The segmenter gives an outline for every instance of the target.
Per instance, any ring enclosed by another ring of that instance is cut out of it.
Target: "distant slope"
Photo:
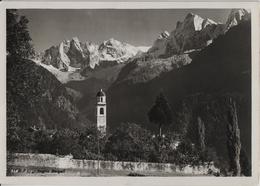
[[[82,81],[72,81],[67,83],[66,86],[80,93],[82,96],[76,103],[77,107],[78,107],[81,114],[88,116],[88,120],[89,118],[92,122],[96,122],[96,95],[98,91],[102,88],[103,90],[107,90],[107,89],[111,83],[111,82],[108,81],[103,79],[98,79],[94,77],[92,77]]]
[[[104,68],[100,67],[93,70],[89,68],[84,70],[85,75],[86,73],[85,79],[80,81],[74,80],[67,82],[64,86],[68,87],[75,90],[79,92],[82,96],[76,103],[77,107],[78,107],[80,112],[84,115],[87,115],[89,119],[93,122],[97,121],[96,120],[96,113],[95,115],[96,109],[96,94],[101,88],[105,91],[109,88],[112,83],[117,79],[118,75],[121,70],[125,65],[126,64],[117,64],[119,65],[114,65],[108,66]]]
[[[72,95],[70,96],[71,92],[67,92],[65,88],[49,71],[29,60],[15,59],[8,58],[7,61],[7,126],[15,125],[24,128],[35,127],[51,129],[58,128],[77,128],[88,124],[88,120],[80,115],[78,110],[73,101]]]
[[[137,83],[146,82],[158,77],[162,74],[170,71],[174,69],[181,68],[184,66],[189,64],[192,60],[192,56],[194,56],[196,52],[190,52],[190,53],[178,55],[174,55],[168,58],[152,58],[151,56],[147,55],[143,55],[142,57],[136,58],[129,60],[130,62],[125,65],[120,72],[114,84],[118,84],[126,82],[131,83]]]
[[[110,104],[121,102],[117,107],[124,103],[127,104],[136,102],[128,101],[131,99],[139,100],[142,104],[138,105],[138,109],[143,108],[148,98],[150,105],[156,94],[161,90],[171,93],[170,95],[174,96],[174,99],[182,99],[188,95],[200,92],[214,93],[219,92],[227,92],[236,88],[241,92],[248,93],[248,84],[242,84],[234,82],[234,78],[240,78],[250,77],[251,52],[250,31],[250,22],[246,22],[233,28],[224,35],[216,39],[213,44],[201,51],[190,64],[163,74],[159,77],[151,81],[144,83],[136,83],[133,81],[128,81],[124,83],[115,83],[109,90],[110,95],[113,100]],[[125,117],[124,115],[116,114],[111,113],[114,118]],[[147,121],[143,117],[142,121]],[[123,109],[127,109],[130,107],[128,106]],[[128,116],[133,119],[132,115]],[[140,96],[140,100],[136,98]],[[121,79],[116,80],[121,82]],[[122,100],[128,100],[123,102]],[[141,111],[140,114],[144,114]]]

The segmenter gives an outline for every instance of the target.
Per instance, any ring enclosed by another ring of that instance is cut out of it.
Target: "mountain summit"
[[[181,53],[187,50],[198,49],[200,49],[208,45],[209,42],[223,32],[222,28],[223,26],[222,24],[218,24],[210,19],[207,18],[205,19],[195,14],[191,13],[189,13],[185,18],[183,22],[178,22],[175,30],[171,32],[169,39],[168,45],[167,46],[166,53],[170,54],[175,53]]]
[[[211,40],[215,38],[220,34],[224,33],[224,25],[207,18],[203,18],[198,15],[192,13],[188,13],[182,22],[178,21],[174,30],[170,34],[165,37],[159,38],[155,41],[153,46],[148,52],[157,57],[164,57],[182,53],[188,50],[196,49],[200,49],[208,45],[211,41]]]
[[[91,42],[80,42],[77,37],[62,42],[57,46],[53,46],[45,51],[41,62],[42,66],[52,68],[51,72],[55,71],[55,76],[62,77],[62,82],[67,82],[72,80],[80,80],[94,76],[112,80],[117,79],[117,75],[120,74],[119,79],[133,73],[135,74],[130,76],[143,81],[148,81],[164,72],[189,64],[196,53],[210,44],[220,35],[224,35],[230,28],[237,25],[246,20],[250,19],[250,12],[244,9],[232,9],[228,17],[226,23],[218,23],[208,18],[204,18],[193,13],[189,13],[184,17],[183,21],[178,21],[174,30],[170,32],[164,31],[158,35],[151,48],[143,47],[136,47],[124,42],[119,41],[113,38],[107,40],[98,45],[98,44]],[[121,68],[125,70],[121,74]],[[67,73],[61,73],[61,71],[69,72]],[[103,76],[105,73],[109,78]],[[113,71],[112,77],[110,79],[111,73]]]
[[[100,59],[102,61],[116,61],[119,63],[125,62],[126,61],[130,58],[134,56],[140,51],[138,48],[131,45],[127,43],[118,41],[113,38],[103,42],[99,47]]]
[[[248,10],[244,9],[232,9],[230,13],[227,20],[226,25],[226,31],[232,27],[237,25],[242,22],[250,19],[250,12]]]
[[[185,30],[189,32],[192,31],[200,31],[205,28],[206,28],[207,25],[217,25],[217,23],[210,19],[204,19],[198,15],[192,13],[188,13],[183,22],[178,22],[176,26],[176,30]]]
[[[236,9],[231,11],[226,22],[227,24],[218,23],[208,18],[203,18],[200,16],[193,13],[188,13],[185,17],[183,21],[178,21],[174,30],[170,33],[170,35],[168,31],[161,32],[155,41],[154,40],[153,46],[149,49],[147,53],[142,54],[139,58],[132,59],[121,71],[115,83],[122,83],[125,81],[134,83],[147,82],[155,78],[160,76],[162,74],[184,66],[189,65],[199,52],[200,51],[205,48],[212,43],[214,39],[221,35],[225,35],[228,24],[228,30],[236,24],[240,24],[244,20],[250,19],[250,14],[244,10]]]
[[[143,51],[137,47],[131,45],[127,43],[121,42],[113,38],[103,42],[100,45],[90,42],[81,43],[77,37],[73,37],[71,40],[67,40],[63,41],[57,46],[53,46],[46,50],[44,52],[42,59],[42,63],[47,65],[51,65],[58,69],[62,71],[74,71],[77,69],[82,69],[86,67],[93,69],[102,63],[108,62],[112,62],[121,63],[126,61],[130,58],[134,56],[139,52]]]
[[[165,58],[177,54],[181,54],[191,50],[199,50],[209,45],[212,41],[214,39],[228,31],[231,27],[235,26],[244,21],[250,19],[250,12],[244,9],[232,9],[225,24],[221,23],[217,23],[209,18],[203,18],[200,16],[193,13],[188,13],[182,22],[180,21],[176,22],[176,27],[169,35],[165,34],[167,35],[160,34],[160,37],[156,39],[153,45],[148,52],[151,55],[155,57],[161,57]]]

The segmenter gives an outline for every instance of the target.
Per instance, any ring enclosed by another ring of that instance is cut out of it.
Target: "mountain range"
[[[159,37],[155,41],[153,45],[147,52],[157,57],[165,57],[183,53],[188,52],[191,50],[199,50],[209,45],[212,41],[214,39],[228,31],[230,28],[250,18],[250,15],[248,11],[244,9],[237,9],[231,11],[225,24],[221,23],[217,23],[212,20],[207,18],[203,18],[198,15],[191,13],[187,14],[183,22],[178,21],[175,29],[171,32],[165,31],[159,35]]]
[[[121,42],[112,38],[103,42],[99,45],[92,42],[80,42],[78,38],[76,36],[70,40],[65,40],[61,42],[58,46],[53,46],[43,52],[41,59],[41,62],[47,65],[51,65],[58,69],[62,71],[74,71],[77,69],[88,68],[93,69],[106,63],[122,63],[126,61],[130,58],[138,54],[139,53],[144,52],[148,49],[145,47],[136,47],[124,42]]]
[[[81,42],[76,36],[70,40],[64,40],[57,46],[52,46],[41,53],[36,61],[41,65],[52,73],[63,83],[71,81],[83,80],[93,76],[99,79],[102,74],[108,74],[103,71],[111,71],[111,67],[114,73],[108,77],[107,76],[102,78],[109,79],[113,81],[115,80],[120,72],[122,67],[129,62],[134,62],[143,69],[142,67],[155,69],[155,74],[151,77],[155,77],[162,72],[172,70],[173,66],[180,66],[189,64],[193,55],[198,51],[207,46],[216,38],[220,35],[222,35],[232,27],[250,18],[250,12],[244,9],[233,9],[230,13],[227,19],[226,23],[219,23],[207,18],[203,18],[198,15],[191,13],[187,14],[183,21],[178,21],[174,30],[170,32],[166,31],[160,34],[151,47],[136,47],[127,43],[118,41],[118,40],[112,38],[103,42],[100,44],[96,44],[92,42]],[[114,67],[118,65],[121,68]],[[129,64],[129,66],[133,66],[133,64]]]
[[[208,18],[203,18],[198,15],[191,13],[187,14],[183,21],[178,21],[175,28],[171,32],[165,31],[158,36],[151,47],[136,47],[124,42],[118,41],[112,38],[103,42],[99,45],[92,42],[81,42],[76,36],[70,40],[64,40],[57,46],[52,46],[44,51],[36,61],[38,65],[42,66],[56,76],[57,79],[67,87],[77,92],[82,95],[80,100],[76,103],[80,111],[95,123],[95,94],[101,88],[104,90],[113,90],[113,87],[123,85],[121,86],[142,83],[146,83],[168,72],[179,69],[191,64],[201,50],[210,45],[218,37],[224,35],[233,27],[250,19],[250,12],[244,9],[235,9],[230,11],[226,23],[218,23]]]

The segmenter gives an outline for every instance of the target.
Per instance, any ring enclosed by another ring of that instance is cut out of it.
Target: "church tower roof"
[[[100,90],[97,94],[96,97],[98,97],[105,96],[105,92],[101,89]]]

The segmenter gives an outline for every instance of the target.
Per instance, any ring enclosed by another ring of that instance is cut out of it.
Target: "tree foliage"
[[[198,165],[200,160],[199,153],[200,152],[196,149],[194,144],[192,144],[192,142],[188,140],[185,140],[181,142],[177,148],[177,149],[172,152],[172,158],[171,162],[181,166],[190,165]]]
[[[28,58],[34,55],[34,50],[31,40],[32,42],[28,29],[28,23],[29,23],[28,19],[24,16],[19,16],[16,9],[8,9],[7,12],[7,28],[7,54],[13,57],[22,58]]]
[[[159,132],[161,136],[161,130],[162,126],[164,126],[170,124],[172,121],[172,112],[170,106],[167,101],[163,93],[160,93],[157,97],[155,101],[155,103],[150,110],[149,109],[148,115],[150,122],[157,124],[159,127]]]
[[[84,130],[80,132],[79,140],[78,142],[82,149],[83,155],[85,159],[104,159],[103,154],[103,153],[107,139],[107,136],[105,136],[98,130],[96,126],[91,126],[84,129]]]
[[[200,152],[204,152],[206,147],[205,142],[205,125],[202,119],[200,119],[202,118],[198,116],[197,121],[198,132],[199,140],[198,138],[199,144],[199,149],[202,151]]]
[[[158,135],[153,135],[147,130],[142,128],[138,125],[133,123],[122,123],[112,134],[108,134],[105,136],[100,135],[100,134],[96,127],[88,127],[80,130],[76,129],[70,129],[66,128],[57,130],[39,129],[19,129],[19,130],[11,141],[7,140],[13,144],[7,146],[9,152],[42,153],[60,155],[71,155],[76,159],[84,159],[122,161],[140,161],[145,162],[174,163],[183,166],[190,164],[195,164],[199,162],[199,154],[195,146],[192,146],[190,141],[185,140],[181,142],[177,149],[172,147],[173,144],[176,139],[172,134],[167,134],[163,137]]]
[[[82,146],[80,146],[79,141],[80,132],[76,130],[64,129],[60,129],[62,130],[59,130],[54,134],[53,139],[51,143],[51,146],[52,154],[61,155],[69,155],[69,154],[73,155],[74,158],[80,158],[84,159],[84,154]]]
[[[228,101],[229,107],[230,108],[227,114],[227,122],[228,120],[227,127],[227,140],[228,138],[227,144],[228,152],[230,160],[230,171],[233,173],[230,173],[234,176],[240,176],[241,172],[240,159],[241,143],[240,138],[240,130],[238,125],[238,121],[237,110],[236,104],[234,100],[230,98]]]
[[[109,137],[105,147],[105,152],[112,155],[117,157],[119,159],[117,160],[134,161],[140,161],[138,160],[148,161],[150,153],[150,152],[154,150],[152,144],[151,138],[151,134],[146,130],[135,124],[131,123],[122,123],[113,134]]]

